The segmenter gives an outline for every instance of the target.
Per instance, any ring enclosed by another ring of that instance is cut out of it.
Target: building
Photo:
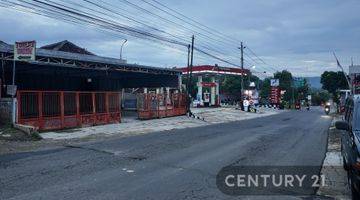
[[[127,64],[125,60],[98,56],[68,41],[63,41],[58,43],[47,45],[36,49],[36,57],[35,61],[16,62],[15,83],[17,90],[16,123],[34,126],[42,130],[56,129],[120,122],[121,118],[121,99],[126,88],[131,88],[139,93],[147,93],[151,88],[160,92],[166,93],[167,97],[171,98],[170,89],[179,90],[181,73],[171,69],[132,64]],[[2,118],[6,118],[11,102],[11,95],[9,95],[9,89],[12,84],[14,50],[14,46],[0,41],[1,77],[0,105]]]
[[[234,76],[247,76],[250,72],[249,70],[245,69],[225,67],[221,67],[216,65],[213,66],[209,65],[203,65],[199,66],[192,66],[192,74],[197,80],[197,91],[196,102],[201,106],[220,106],[220,87],[221,89],[219,78],[221,76],[233,75]],[[189,68],[185,67],[186,68],[178,68],[177,70],[181,71],[183,77],[187,77],[190,72],[191,72]],[[205,77],[209,81],[204,81]]]
[[[349,75],[350,81],[349,79],[352,88],[350,88],[352,93],[352,94],[356,95],[360,94],[360,65],[353,65],[349,66]]]

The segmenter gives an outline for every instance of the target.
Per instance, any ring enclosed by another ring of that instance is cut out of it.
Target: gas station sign
[[[272,104],[279,104],[280,102],[281,95],[281,91],[279,87],[271,87],[270,100]]]
[[[202,87],[216,87],[216,83],[212,82],[201,82]]]

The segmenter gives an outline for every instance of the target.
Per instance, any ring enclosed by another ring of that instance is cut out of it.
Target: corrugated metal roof
[[[41,49],[45,49],[59,51],[63,51],[72,53],[76,53],[88,55],[95,55],[94,53],[90,52],[84,48],[80,47],[73,43],[67,40],[66,40],[59,42],[51,44],[50,44],[40,47]]]
[[[72,60],[87,62],[99,63],[103,64],[116,65],[123,67],[148,69],[149,70],[156,70],[177,73],[181,73],[177,71],[176,70],[158,67],[148,66],[133,64],[128,64],[123,60],[113,58],[97,56],[93,55],[88,55],[73,53],[59,51],[37,48],[36,51],[36,56],[55,58],[65,59]],[[11,45],[4,42],[0,40],[0,52],[9,53],[13,54],[14,45]]]

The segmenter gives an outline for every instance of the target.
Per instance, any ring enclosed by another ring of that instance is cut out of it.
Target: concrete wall
[[[0,101],[0,124],[11,123],[12,115],[12,102],[11,98],[1,98]]]

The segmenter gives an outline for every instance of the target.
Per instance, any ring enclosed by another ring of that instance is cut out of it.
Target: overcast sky
[[[332,55],[333,50],[337,53],[343,65],[347,66],[351,63],[349,58],[353,57],[355,64],[360,64],[360,0],[228,0],[224,1],[214,0],[157,0],[195,20],[240,41],[243,41],[270,66],[279,70],[287,69],[297,76],[319,76],[324,70],[337,70],[335,61]],[[187,61],[186,54],[186,49],[177,50],[123,35],[114,35],[101,32],[93,28],[82,25],[74,25],[40,16],[20,12],[15,10],[0,8],[0,40],[9,43],[21,40],[36,40],[39,46],[64,40],[69,40],[99,55],[118,58],[120,46],[124,38],[129,40],[125,46],[123,56],[130,63],[145,64],[164,67],[185,66]],[[178,28],[156,20],[152,20],[148,23],[171,33],[178,33]],[[239,44],[235,44],[231,47],[219,46],[219,50],[230,52],[233,62],[239,63],[236,47]],[[206,57],[195,56],[194,64],[211,64],[218,63],[226,67],[226,64]],[[168,19],[176,20],[137,0],[129,0]],[[150,17],[124,6],[131,14],[136,14],[140,20],[147,21]],[[272,69],[258,61],[255,68],[258,71],[267,71],[271,73]],[[195,43],[208,44],[217,47],[218,44],[206,40],[196,35]],[[120,1],[112,0],[107,2],[121,6]],[[185,34],[190,39],[192,33],[190,31]],[[244,57],[249,60],[247,66],[253,65],[249,58]],[[126,20],[120,22],[126,24]]]

